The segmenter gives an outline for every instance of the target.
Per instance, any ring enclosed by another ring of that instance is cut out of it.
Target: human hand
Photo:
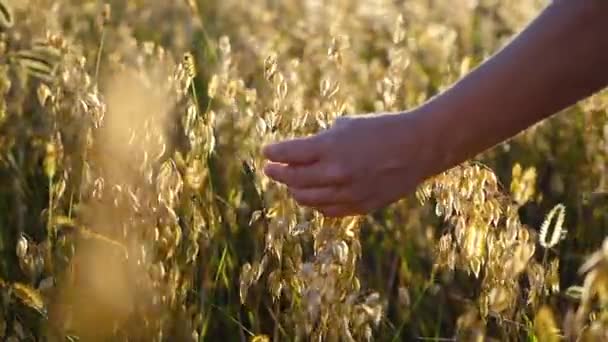
[[[315,208],[328,217],[338,217],[365,214],[396,201],[409,193],[427,176],[424,164],[426,157],[419,117],[413,114],[405,113],[346,117],[340,118],[332,128],[313,136],[285,141],[266,146],[263,152],[269,162],[265,167],[265,173],[271,178],[286,185],[294,198],[299,204]]]

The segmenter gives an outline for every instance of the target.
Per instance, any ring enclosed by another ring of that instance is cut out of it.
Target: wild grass
[[[324,130],[342,115],[409,109],[444,89],[509,40],[545,3],[538,1],[454,0],[271,1],[211,0],[156,1],[0,0],[0,338],[7,341],[270,341],[528,340],[532,341],[599,340],[608,338],[608,243],[604,242],[608,225],[608,96],[600,93],[470,161],[428,180],[410,197],[364,218],[330,219],[296,204],[283,188],[262,175],[261,146],[269,142]]]

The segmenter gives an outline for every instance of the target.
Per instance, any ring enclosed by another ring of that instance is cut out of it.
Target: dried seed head
[[[28,249],[28,242],[26,238],[22,235],[18,238],[16,249],[16,255],[21,259],[23,259],[27,253]]]
[[[222,36],[219,41],[219,49],[221,54],[225,57],[227,57],[231,52],[231,48],[230,39],[226,36]]]
[[[53,141],[46,143],[46,148],[45,152],[46,152],[43,163],[45,175],[50,179],[52,179],[56,172],[57,167],[58,151],[57,145]]]
[[[246,263],[241,267],[240,284],[239,292],[241,303],[245,303],[247,296],[248,290],[252,283],[253,283],[253,279],[254,275],[252,271],[252,267],[250,263]]]
[[[187,76],[191,79],[195,78],[197,72],[196,69],[195,61],[194,57],[192,53],[189,52],[183,55],[183,64],[186,71]]]
[[[219,76],[217,75],[213,75],[208,85],[208,97],[212,99],[216,97],[218,93],[219,83]]]
[[[276,72],[278,67],[277,58],[276,54],[271,54],[265,59],[264,64],[264,73],[265,77],[268,81],[272,80],[272,79]]]
[[[561,204],[558,204],[549,212],[542,224],[540,230],[540,234],[539,238],[541,246],[547,248],[551,248],[558,244],[560,240],[564,238],[563,232],[563,225],[565,218],[565,206]],[[553,219],[557,213],[557,217],[555,220],[555,224],[552,233],[550,237],[548,235],[549,227]]]
[[[38,88],[37,90],[37,94],[39,102],[42,107],[45,107],[46,103],[49,98],[52,98],[52,93],[50,89],[46,84],[42,83],[41,83]]]
[[[107,26],[110,23],[111,19],[111,6],[109,3],[105,3],[103,7],[101,18],[102,18],[102,24],[103,26]]]
[[[400,14],[397,19],[393,33],[393,43],[396,44],[400,44],[405,38],[404,18],[402,14]]]
[[[185,184],[192,189],[197,190],[201,188],[205,178],[203,163],[201,160],[197,159],[191,162],[186,171],[185,180]]]
[[[279,73],[278,75],[278,79],[276,89],[276,94],[278,98],[282,101],[286,98],[288,89],[288,86],[283,75]]]

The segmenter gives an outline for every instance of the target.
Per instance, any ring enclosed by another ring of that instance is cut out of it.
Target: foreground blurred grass
[[[270,183],[259,171],[262,161],[259,151],[263,143],[323,129],[341,114],[410,109],[447,86],[501,46],[544,5],[540,1],[385,1],[381,0],[291,1],[116,1],[2,0],[0,53],[0,267],[2,299],[0,335],[7,340],[246,340],[263,335],[275,340],[404,340],[445,338],[552,341],[561,337],[606,338],[606,262],[601,252],[594,254],[579,275],[579,268],[606,236],[608,123],[605,96],[599,95],[541,124],[479,157],[480,162],[468,163],[423,184],[417,195],[363,219],[327,220],[294,204],[282,188]],[[560,208],[541,232],[546,215],[559,203],[564,204],[564,224],[559,224]]]

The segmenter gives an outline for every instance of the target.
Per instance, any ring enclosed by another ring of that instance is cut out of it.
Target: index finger
[[[321,157],[323,149],[323,140],[318,136],[311,136],[313,137],[298,138],[275,143],[264,147],[263,152],[264,156],[271,161],[278,163],[289,164],[309,164],[318,161]]]

